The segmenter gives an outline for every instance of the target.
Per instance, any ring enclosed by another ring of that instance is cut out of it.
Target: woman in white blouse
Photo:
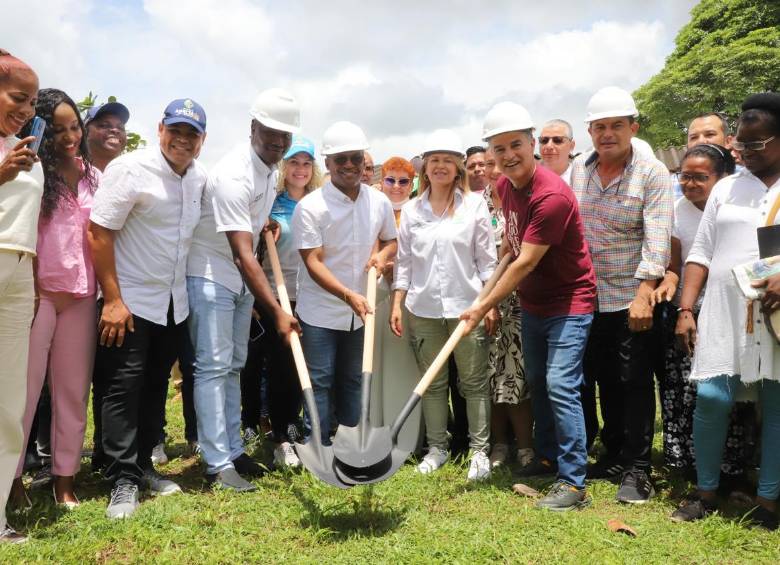
[[[425,371],[457,325],[459,316],[476,298],[484,282],[490,277],[496,266],[496,253],[490,216],[484,198],[470,192],[465,184],[465,172],[460,141],[454,133],[447,130],[437,130],[426,140],[419,196],[402,207],[394,286],[395,292],[390,321],[392,332],[402,336],[402,302],[409,310],[409,330],[420,370]],[[468,480],[484,479],[491,474],[487,454],[489,447],[490,395],[487,373],[488,348],[486,330],[492,333],[497,314],[493,311],[483,326],[462,339],[453,353],[459,376],[459,390],[466,400],[471,452]],[[418,467],[420,473],[432,473],[448,460],[447,431],[448,404],[447,397],[448,371],[445,365],[421,400],[429,450]]]
[[[748,303],[738,287],[731,268],[759,258],[756,228],[762,225],[777,225],[778,217],[770,218],[771,209],[780,196],[780,94],[767,93],[750,96],[745,102],[733,147],[741,153],[745,169],[720,181],[710,195],[685,267],[685,277],[676,332],[685,350],[694,352],[690,378],[697,382],[697,397],[693,429],[697,477],[698,496],[674,512],[672,519],[679,521],[702,519],[717,508],[716,492],[719,485],[720,467],[729,420],[729,414],[739,394],[748,385],[756,383],[763,411],[762,448],[756,506],[750,513],[749,521],[768,529],[777,529],[776,503],[780,490],[780,347],[763,323],[761,309],[774,310],[780,306],[780,274],[767,279],[763,304]],[[707,285],[704,301],[697,322],[691,313],[705,281]]]

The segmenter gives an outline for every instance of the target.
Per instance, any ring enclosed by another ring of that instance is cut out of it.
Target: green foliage
[[[717,111],[734,118],[739,115],[741,102],[751,93],[780,90],[780,2],[763,0],[702,0],[691,12],[692,20],[678,32],[675,51],[667,59],[665,67],[633,94],[640,110],[641,136],[655,147],[664,147],[685,144],[684,129],[692,118],[699,113]]]
[[[146,146],[147,142],[137,132],[126,131],[127,141],[125,152],[131,152]],[[96,105],[98,96],[90,91],[87,96],[76,104],[79,110],[83,114],[92,107]],[[117,102],[117,98],[114,96],[109,96],[106,102]]]

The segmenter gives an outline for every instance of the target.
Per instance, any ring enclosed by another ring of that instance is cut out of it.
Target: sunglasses
[[[709,175],[701,174],[697,174],[679,173],[679,182],[682,184],[686,184],[694,181],[701,184],[705,183],[710,177]]]
[[[551,141],[556,145],[561,145],[570,138],[563,136],[545,136],[543,137],[539,137],[539,141],[540,145],[545,145]]]
[[[769,138],[761,141],[741,142],[737,140],[732,141],[732,148],[738,151],[743,151],[747,150],[754,151],[762,151],[766,148],[767,144],[774,140],[775,136]]]
[[[393,186],[397,184],[401,187],[407,187],[410,183],[410,178],[404,178],[396,179],[393,177],[388,176],[383,179],[384,184],[388,186]]]
[[[345,165],[349,160],[352,165],[359,166],[363,164],[364,158],[363,153],[357,153],[349,155],[338,155],[331,158],[336,165],[341,166]]]

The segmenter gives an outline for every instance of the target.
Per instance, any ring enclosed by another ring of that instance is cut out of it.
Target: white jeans
[[[19,458],[23,449],[23,419],[26,401],[27,375],[29,340],[34,308],[34,290],[31,255],[0,249],[0,531],[6,527],[5,507]]]

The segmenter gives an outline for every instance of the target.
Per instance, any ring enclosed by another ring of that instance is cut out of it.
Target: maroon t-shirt
[[[530,313],[540,317],[589,313],[595,310],[597,295],[595,273],[586,241],[576,198],[572,190],[559,176],[537,164],[531,188],[515,189],[507,177],[502,176],[496,186],[501,201],[506,223],[504,232],[515,256],[519,255],[522,242],[550,246],[538,265],[519,285],[518,291],[522,307]]]

